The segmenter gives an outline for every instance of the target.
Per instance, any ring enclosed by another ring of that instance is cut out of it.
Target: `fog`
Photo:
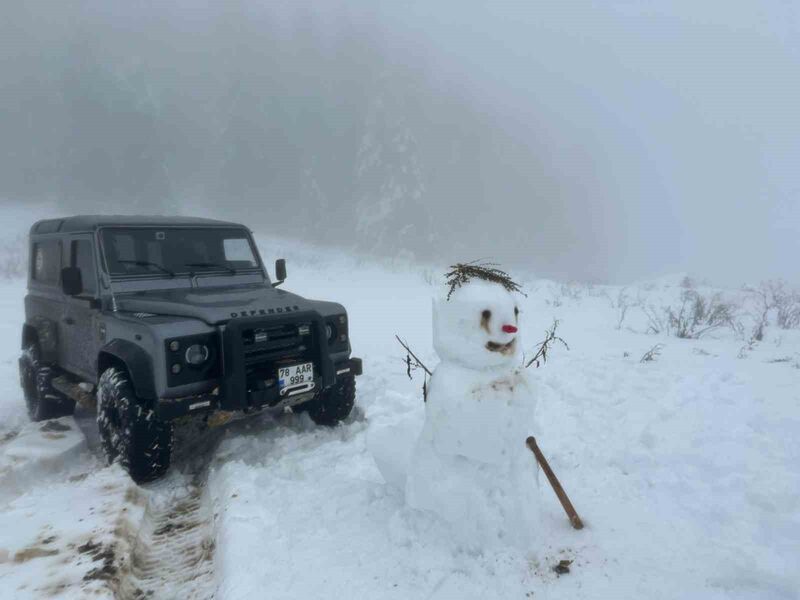
[[[5,205],[53,206],[57,212],[183,213],[242,220],[255,230],[383,255],[447,261],[489,258],[562,279],[623,282],[680,271],[731,285],[781,276],[798,283],[800,244],[800,12],[793,2],[611,2],[569,1],[489,3],[352,0],[115,2],[3,2],[0,12],[0,200]]]

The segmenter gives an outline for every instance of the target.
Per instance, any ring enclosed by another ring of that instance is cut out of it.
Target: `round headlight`
[[[191,365],[195,365],[195,366],[203,364],[209,357],[209,349],[206,345],[200,344],[193,344],[187,348],[185,355],[186,362]]]
[[[326,332],[327,338],[328,340],[332,340],[334,335],[334,331],[332,326],[330,324],[326,324]]]

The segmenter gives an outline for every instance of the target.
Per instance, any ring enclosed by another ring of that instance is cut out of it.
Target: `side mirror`
[[[81,294],[83,290],[81,270],[76,267],[64,267],[61,271],[61,283],[63,293],[70,296],[75,296]]]
[[[275,263],[275,270],[276,282],[272,285],[275,286],[280,285],[287,277],[286,267],[286,263],[285,259],[278,259]]]

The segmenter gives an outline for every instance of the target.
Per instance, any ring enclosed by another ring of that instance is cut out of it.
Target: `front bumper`
[[[240,392],[244,395],[233,398],[226,397],[226,387],[224,383],[211,393],[171,399],[159,399],[156,403],[156,415],[159,420],[173,420],[187,415],[206,414],[221,410],[225,411],[275,409],[298,405],[313,399],[320,391],[334,386],[340,378],[352,376],[361,376],[363,371],[361,358],[352,357],[344,361],[333,363],[332,374],[332,382],[325,386],[323,376],[315,377],[313,390],[281,397],[277,385],[267,386],[263,389]]]
[[[353,357],[347,361],[336,366],[336,374],[337,378],[341,375],[348,375],[359,376],[363,374],[362,365],[362,359]]]

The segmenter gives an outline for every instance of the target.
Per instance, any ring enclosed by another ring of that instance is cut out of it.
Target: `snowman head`
[[[443,298],[435,299],[433,309],[433,338],[434,347],[441,360],[454,362],[471,369],[480,369],[517,366],[520,362],[521,342],[519,336],[519,309],[514,295],[499,284],[478,279],[473,279],[452,291],[449,300]]]

